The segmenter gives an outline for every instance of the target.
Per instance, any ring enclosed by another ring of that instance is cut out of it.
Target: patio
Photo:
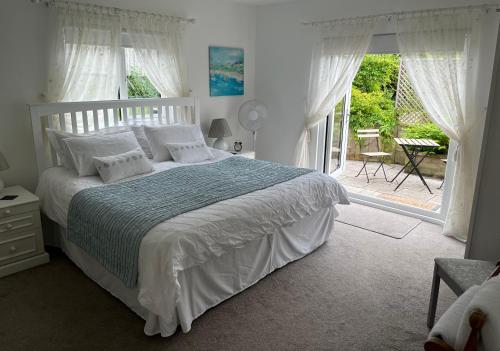
[[[430,194],[417,175],[411,174],[396,192],[394,190],[397,185],[407,175],[403,171],[393,183],[385,181],[382,170],[378,171],[376,176],[372,176],[379,164],[374,162],[369,162],[367,166],[370,182],[367,183],[364,171],[357,177],[356,176],[362,166],[362,161],[347,160],[345,170],[337,179],[346,187],[349,192],[386,200],[427,210],[436,211],[440,209],[443,192],[443,189],[438,189],[443,181],[439,178],[425,177],[424,178],[434,194]],[[402,167],[400,164],[385,164],[384,167],[387,175],[387,179],[392,180]]]

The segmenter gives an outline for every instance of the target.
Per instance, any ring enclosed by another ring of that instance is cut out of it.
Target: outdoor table
[[[395,192],[414,171],[416,172],[422,182],[426,187],[432,195],[432,192],[419,170],[418,167],[422,161],[426,158],[433,148],[441,146],[433,140],[429,139],[416,139],[398,138],[394,138],[395,142],[400,145],[407,157],[408,161],[405,165],[396,175],[391,181],[392,182],[398,177],[409,164],[411,164],[412,168],[405,177],[396,187],[394,190]],[[423,152],[422,158],[416,163],[416,157]]]

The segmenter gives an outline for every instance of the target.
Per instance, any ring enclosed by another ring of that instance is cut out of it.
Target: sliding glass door
[[[345,167],[345,163],[347,151],[348,132],[349,120],[350,96],[350,92],[337,104],[334,110],[328,115],[327,119],[326,128],[324,170],[325,173],[330,175],[335,176],[341,173]]]

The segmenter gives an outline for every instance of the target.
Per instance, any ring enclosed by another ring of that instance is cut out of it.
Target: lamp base
[[[213,148],[225,151],[227,151],[229,147],[227,143],[224,139],[225,138],[219,137],[221,138],[218,138],[214,141]]]

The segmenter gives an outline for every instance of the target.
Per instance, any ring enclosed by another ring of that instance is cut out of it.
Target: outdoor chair
[[[375,176],[380,169],[382,169],[384,176],[385,180],[388,181],[385,171],[384,166],[384,157],[392,155],[386,152],[380,151],[380,136],[379,129],[358,129],[357,132],[358,138],[363,139],[368,141],[368,146],[370,146],[370,140],[376,140],[377,151],[370,151],[360,152],[364,159],[362,168],[361,168],[356,176],[357,178],[364,169],[366,175],[367,183],[369,183],[369,178],[367,170],[367,164],[369,160],[374,158],[378,160],[379,165],[373,174]]]
[[[443,186],[445,182],[445,178],[443,178],[442,182],[438,188],[436,189],[442,189]],[[441,160],[445,165],[446,166],[447,164],[447,159],[443,159]]]

